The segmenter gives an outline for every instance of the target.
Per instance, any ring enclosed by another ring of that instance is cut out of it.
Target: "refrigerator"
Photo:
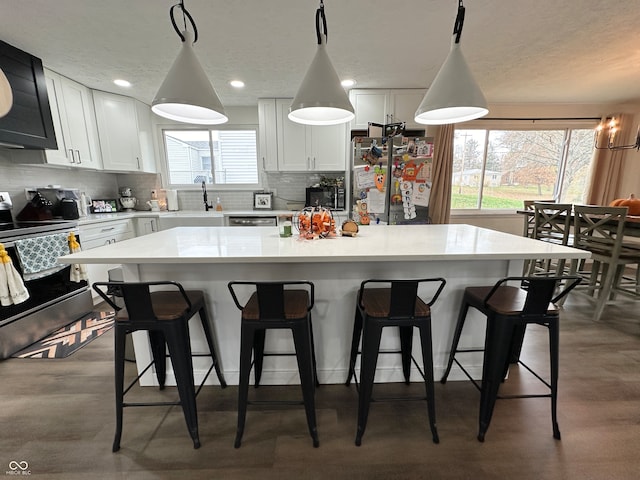
[[[400,135],[375,137],[355,137],[352,142],[352,151],[350,173],[349,216],[360,225],[386,225],[425,224],[430,223],[429,210],[429,202],[432,184],[432,170],[434,145],[432,137],[415,137]]]

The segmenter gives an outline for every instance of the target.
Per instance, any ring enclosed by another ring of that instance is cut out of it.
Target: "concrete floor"
[[[271,408],[250,405],[242,448],[234,449],[237,387],[205,387],[198,398],[201,449],[194,451],[179,407],[126,408],[121,451],[111,453],[114,428],[112,333],[106,334],[65,360],[8,359],[0,363],[0,474],[13,475],[16,463],[27,462],[31,476],[52,479],[122,478],[133,479],[425,479],[640,479],[640,315],[634,302],[607,307],[600,323],[590,321],[592,305],[577,296],[568,300],[562,313],[559,415],[562,441],[553,440],[548,399],[499,400],[484,444],[476,440],[479,394],[469,382],[436,383],[436,406],[441,444],[432,444],[424,402],[374,402],[361,448],[354,446],[357,397],[355,386],[323,385],[317,390],[317,411],[320,447],[314,450],[308,435],[302,406]],[[533,365],[545,365],[547,357],[546,330],[529,330],[522,356]],[[395,384],[377,385],[374,394],[421,395],[424,387],[418,381],[410,386]],[[299,399],[299,387],[262,387],[250,395]],[[516,367],[503,387],[509,391],[530,388],[530,378]],[[177,397],[174,388],[162,392],[147,388],[132,392],[139,398]]]

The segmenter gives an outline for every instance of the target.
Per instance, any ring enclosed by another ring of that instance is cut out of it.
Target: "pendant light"
[[[8,114],[12,107],[13,103],[13,99],[12,90],[7,78],[1,68],[0,71],[0,118]]]
[[[438,125],[464,122],[485,116],[488,112],[486,99],[473,77],[460,48],[460,38],[462,33],[465,11],[462,0],[459,0],[457,17],[454,25],[453,38],[450,53],[439,71],[417,110],[415,116],[415,121],[422,124]]]
[[[330,125],[346,123],[355,118],[354,109],[326,52],[327,34],[327,27],[323,1],[321,0],[320,5],[316,12],[316,19],[317,49],[315,56],[290,107],[288,117],[292,121],[303,124],[314,125]],[[322,33],[320,29],[320,22],[322,22]]]
[[[212,85],[198,60],[193,48],[198,38],[197,28],[192,17],[185,8],[183,0],[178,4],[173,5],[170,10],[170,17],[174,29],[182,41],[182,46],[165,79],[152,102],[152,111],[158,115],[176,121],[198,124],[221,124],[229,121],[222,104]],[[183,15],[184,31],[180,32],[176,24],[174,13],[175,7],[179,7]],[[193,34],[187,30],[187,18],[193,28]]]

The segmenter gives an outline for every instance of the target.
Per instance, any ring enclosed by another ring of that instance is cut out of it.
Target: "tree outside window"
[[[456,129],[454,139],[454,153],[452,179],[452,209],[517,209],[522,207],[523,200],[550,199],[571,203],[581,203],[589,174],[589,168],[593,154],[593,129],[506,130]]]

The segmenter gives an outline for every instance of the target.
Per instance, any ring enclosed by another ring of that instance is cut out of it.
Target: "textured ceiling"
[[[637,0],[467,0],[462,47],[469,64],[489,103],[622,103],[640,100],[640,11]],[[178,0],[0,0],[0,39],[41,58],[45,66],[95,89],[131,95],[149,104],[179,50],[179,39],[169,22],[169,7]],[[195,19],[200,36],[195,48],[224,105],[254,105],[259,97],[293,97],[315,52],[315,12],[318,0],[185,0],[185,6]],[[328,52],[341,78],[356,78],[358,88],[427,88],[448,53],[458,1],[452,0],[325,0],[325,9],[329,31]],[[114,78],[126,78],[134,85],[126,91],[112,84]],[[247,86],[240,92],[229,86],[227,81],[237,78],[244,80]]]

